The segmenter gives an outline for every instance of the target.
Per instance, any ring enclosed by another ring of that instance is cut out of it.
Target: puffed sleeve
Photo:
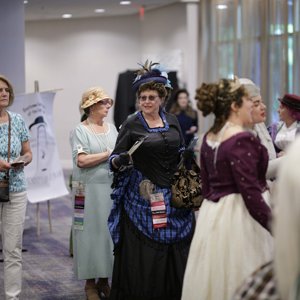
[[[174,126],[173,127],[179,132],[180,140],[180,145],[178,151],[180,153],[182,153],[187,145],[185,145],[185,142],[181,127],[179,122],[177,118],[174,114],[166,113],[165,114],[170,127]]]
[[[83,131],[81,127],[81,125],[78,125],[72,134],[71,139],[72,139],[71,143],[72,147],[72,152],[73,158],[75,158],[77,159],[78,154],[84,153],[89,154],[90,152],[89,144],[87,136]]]
[[[177,130],[179,131],[180,137],[180,145],[179,152],[181,152],[186,148],[184,147],[189,145],[185,145],[185,141],[182,131],[181,127],[177,118],[178,117],[172,116],[174,120],[174,122],[176,125]]]
[[[266,203],[262,195],[262,188],[258,181],[259,164],[262,164],[268,157],[265,149],[256,138],[249,133],[235,138],[231,148],[228,152],[229,162],[237,187],[242,196],[246,206],[251,216],[265,228],[269,231],[271,212],[270,208]]]
[[[116,144],[114,149],[111,154],[109,158],[109,165],[111,170],[114,171],[116,171],[115,170],[112,164],[112,160],[121,153],[125,152],[129,150],[133,143],[131,137],[131,131],[129,127],[130,127],[127,121],[125,121],[122,125],[117,137]]]
[[[133,143],[132,144],[131,136],[131,132],[129,124],[125,121],[122,126],[118,134],[115,147],[111,155],[112,156],[114,156],[121,153],[129,150]]]

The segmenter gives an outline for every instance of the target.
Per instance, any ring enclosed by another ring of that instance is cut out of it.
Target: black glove
[[[190,149],[185,149],[182,153],[182,157],[183,157],[185,161],[191,161],[194,157],[194,151]]]
[[[120,154],[113,159],[113,163],[118,169],[122,166],[126,166],[129,165],[130,161],[130,155],[126,152],[124,152]]]
[[[186,149],[182,152],[183,162],[188,170],[189,168],[190,170],[192,163],[192,162],[194,158],[194,151],[190,149]]]

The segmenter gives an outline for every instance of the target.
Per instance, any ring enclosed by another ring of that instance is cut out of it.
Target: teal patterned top
[[[11,118],[11,137],[10,158],[10,162],[14,161],[18,156],[19,158],[22,148],[22,143],[29,140],[29,133],[26,125],[21,115],[9,111]],[[11,168],[9,172],[10,192],[21,192],[26,190],[26,182],[25,178],[24,169],[22,168],[17,170],[12,169]],[[0,159],[7,161],[8,153],[8,122],[0,124]],[[0,172],[0,180],[4,178],[5,174],[4,172]]]

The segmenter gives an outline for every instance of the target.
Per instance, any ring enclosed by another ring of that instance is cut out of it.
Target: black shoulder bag
[[[0,203],[7,202],[9,202],[9,170],[7,170],[5,175],[4,179],[0,180]],[[10,158],[10,153],[11,135],[11,119],[9,113],[8,114],[8,123],[9,121],[8,128],[8,157],[7,161],[9,162]]]

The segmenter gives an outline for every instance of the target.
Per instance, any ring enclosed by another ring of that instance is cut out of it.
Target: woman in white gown
[[[244,87],[236,80],[221,79],[219,83],[213,84],[203,84],[197,91],[196,98],[198,107],[205,116],[211,113],[215,114],[215,121],[212,127],[204,137],[201,149],[200,158],[204,200],[199,213],[185,273],[182,300],[224,300],[231,299],[235,290],[248,275],[258,267],[272,259],[273,239],[269,230],[269,224],[271,212],[264,198],[267,196],[265,175],[268,163],[268,157],[267,150],[253,134],[243,128],[253,121],[251,114],[253,104]]]

